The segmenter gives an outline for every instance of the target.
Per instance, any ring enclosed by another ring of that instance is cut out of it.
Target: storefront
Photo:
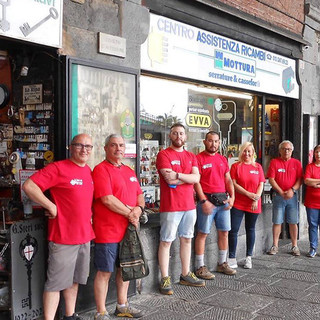
[[[141,183],[150,201],[150,206],[157,209],[159,196],[158,176],[155,167],[155,156],[159,149],[169,146],[168,135],[170,126],[177,121],[186,125],[187,137],[186,148],[196,154],[204,149],[203,140],[206,132],[213,130],[220,134],[221,142],[221,153],[227,157],[230,165],[238,159],[239,146],[247,141],[253,142],[257,153],[257,158],[266,172],[271,159],[278,155],[278,145],[282,139],[287,138],[286,131],[291,127],[290,120],[285,119],[285,115],[299,97],[299,87],[296,77],[296,61],[290,58],[171,19],[151,13],[149,37],[142,47],[141,60],[142,75],[140,79],[141,87],[140,99],[141,113],[141,139],[140,150],[141,154],[140,171]],[[271,187],[266,183],[264,203],[270,202],[268,191]]]

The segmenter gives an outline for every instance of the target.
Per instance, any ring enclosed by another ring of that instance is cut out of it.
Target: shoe
[[[104,313],[98,313],[98,311],[95,315],[94,319],[97,320],[109,320],[111,319],[107,311],[102,312]]]
[[[137,318],[139,318],[143,316],[144,315],[143,312],[131,306],[127,303],[126,304],[124,307],[116,306],[116,309],[114,314],[118,317]]]
[[[238,268],[238,266],[236,258],[229,258],[228,260],[228,264],[230,268],[234,269]]]
[[[215,278],[215,275],[210,272],[206,266],[201,266],[203,267],[198,268],[195,273],[195,275],[199,278],[206,280],[211,280]]]
[[[205,281],[203,280],[198,279],[194,273],[190,272],[185,276],[184,277],[181,273],[180,277],[180,281],[179,283],[183,285],[198,287],[202,287],[205,286]]]
[[[247,269],[251,269],[252,267],[252,261],[251,256],[247,256],[245,261],[244,268]]]
[[[300,256],[300,251],[298,247],[297,246],[293,246],[295,247],[292,247],[291,252],[293,256]]]
[[[82,316],[81,318],[77,313],[75,313],[71,316],[65,316],[64,315],[63,320],[83,320]]]
[[[172,295],[173,293],[171,282],[171,280],[170,276],[168,276],[163,278],[162,278],[160,283],[159,290],[161,294],[168,295]]]
[[[272,246],[268,252],[266,252],[270,255],[274,255],[278,253],[278,247],[274,245],[272,245]]]
[[[315,249],[314,248],[310,248],[309,253],[308,251],[307,257],[314,258],[315,257],[317,253]]]
[[[229,267],[229,266],[227,262],[224,262],[224,263],[220,265],[218,263],[217,270],[215,271],[226,274],[227,275],[234,275],[236,274],[236,270],[233,269]]]

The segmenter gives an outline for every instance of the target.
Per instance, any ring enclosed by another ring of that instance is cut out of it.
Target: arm
[[[190,184],[194,184],[199,182],[200,180],[200,176],[199,171],[197,167],[192,167],[192,170],[190,174],[180,173],[175,172],[168,168],[160,169],[160,172],[165,180],[168,184],[174,184],[176,185],[181,184],[180,181],[183,183]]]
[[[284,197],[285,193],[279,186],[275,180],[274,178],[269,177],[269,181],[271,185],[274,190],[275,191],[280,195],[283,197]]]
[[[320,179],[306,178],[304,181],[304,182],[307,186],[316,188],[320,188]]]
[[[256,196],[252,203],[251,208],[253,211],[257,209],[258,205],[258,201],[262,194],[263,190],[264,182],[260,182],[256,191]]]
[[[252,192],[250,192],[245,189],[237,183],[236,179],[233,179],[233,181],[234,187],[237,192],[246,196],[251,200],[258,200],[261,194],[259,196],[256,194]]]
[[[57,215],[57,208],[55,204],[49,199],[46,197],[42,191],[39,186],[30,179],[27,179],[23,185],[22,188],[23,190],[31,200],[39,204],[45,209],[48,211],[44,214],[47,216],[52,219],[56,217]]]
[[[213,214],[212,213],[212,211],[215,206],[209,201],[204,193],[200,183],[195,183],[194,186],[194,190],[196,191],[199,201],[203,200],[207,200],[201,204],[203,213],[207,215]]]
[[[230,197],[225,201],[230,204],[229,205],[225,210],[228,210],[232,208],[234,203],[235,197],[235,189],[234,185],[233,180],[232,180],[229,172],[228,171],[225,175],[225,183],[227,192],[228,192]]]

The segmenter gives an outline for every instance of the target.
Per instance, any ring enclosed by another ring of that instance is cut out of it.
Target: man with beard
[[[170,277],[168,272],[169,266],[170,246],[176,237],[177,232],[180,239],[180,255],[182,271],[180,277],[180,284],[199,287],[205,286],[205,282],[197,278],[190,270],[191,248],[191,240],[193,237],[196,218],[196,213],[193,194],[193,184],[199,182],[199,172],[195,155],[183,149],[187,137],[185,133],[185,128],[181,123],[176,123],[171,127],[169,136],[171,144],[168,148],[159,152],[156,164],[160,177],[160,224],[161,228],[160,233],[160,242],[158,254],[161,276],[161,280],[159,289],[162,294],[171,295],[173,294]]]
[[[234,199],[234,187],[230,176],[228,164],[226,158],[222,156],[218,153],[220,144],[219,134],[213,131],[209,131],[203,141],[206,150],[197,155],[198,164],[201,177],[200,182],[195,184],[194,188],[197,194],[198,199],[197,210],[197,233],[195,241],[195,260],[196,276],[203,279],[208,280],[213,279],[214,275],[208,269],[204,263],[205,242],[214,220],[218,233],[218,246],[219,250],[217,272],[221,272],[228,275],[233,275],[237,272],[229,266],[227,262],[228,240],[228,233],[231,228],[230,213],[230,209],[233,205]],[[220,203],[212,200],[221,197]],[[225,193],[228,192],[229,198]]]

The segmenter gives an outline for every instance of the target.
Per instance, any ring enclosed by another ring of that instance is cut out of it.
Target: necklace
[[[124,164],[122,163],[118,164],[114,163],[107,159],[105,160],[114,166],[118,168],[119,168]]]

